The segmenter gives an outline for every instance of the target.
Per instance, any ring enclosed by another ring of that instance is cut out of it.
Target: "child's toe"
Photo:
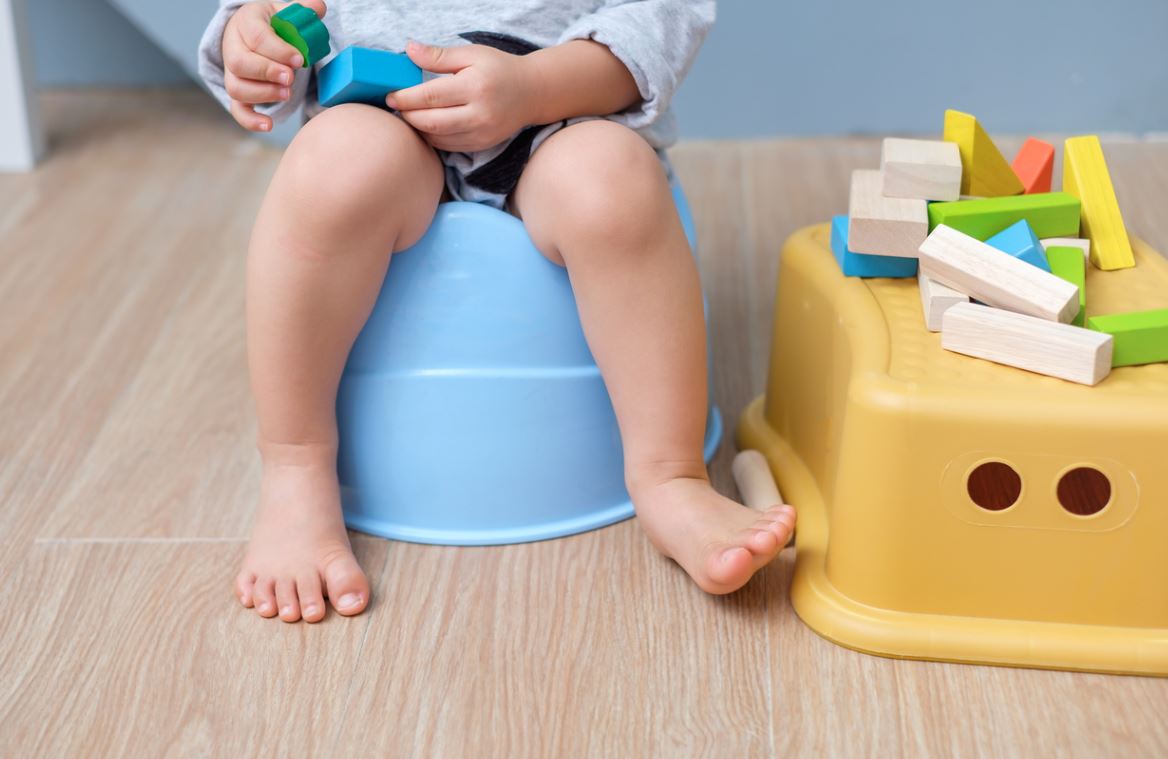
[[[254,587],[254,606],[256,610],[262,617],[269,618],[274,616],[278,613],[276,599],[274,578],[261,577],[256,583]]]
[[[769,530],[756,527],[751,527],[740,531],[733,542],[746,548],[753,554],[757,556],[764,556],[773,553],[777,547],[777,537]]]
[[[255,573],[244,571],[238,574],[235,581],[236,594],[242,605],[246,608],[251,608],[253,605],[253,598],[255,579]]]
[[[307,622],[311,623],[320,621],[325,616],[325,608],[321,584],[319,575],[314,571],[301,575],[297,580],[296,585],[302,618]]]
[[[367,606],[370,594],[368,582],[352,554],[348,553],[335,558],[326,565],[323,573],[328,596],[335,609],[341,614],[348,616],[360,613]]]
[[[708,563],[707,574],[714,583],[731,588],[735,588],[741,585],[749,576],[752,569],[752,556],[749,550],[741,546],[732,546],[721,551],[714,555]],[[718,592],[709,588],[703,588],[709,592]]]
[[[291,577],[279,579],[276,583],[276,597],[279,616],[284,622],[297,622],[301,617],[295,581]]]

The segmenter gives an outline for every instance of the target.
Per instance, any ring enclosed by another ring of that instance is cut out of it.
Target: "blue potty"
[[[624,484],[621,441],[609,396],[585,341],[566,271],[540,255],[517,218],[481,204],[453,202],[441,205],[428,232],[414,247],[395,255],[373,313],[355,343],[340,383],[337,403],[340,443],[338,466],[346,521],[352,529],[403,541],[455,545],[492,545],[549,539],[598,528],[634,515]],[[710,459],[722,435],[722,418],[711,403],[705,441],[705,459]],[[673,191],[691,247],[694,243],[693,220],[679,186]]]

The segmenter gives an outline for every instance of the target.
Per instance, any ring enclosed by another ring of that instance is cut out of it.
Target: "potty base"
[[[345,523],[351,529],[385,538],[408,542],[439,545],[472,546],[503,545],[552,539],[580,533],[614,524],[634,516],[634,506],[627,496],[608,507],[567,519],[556,519],[498,528],[483,527],[474,529],[420,527],[395,521],[388,515],[393,513],[391,509],[376,509],[377,513],[363,513],[357,491],[349,490],[345,495]],[[723,420],[717,408],[712,408],[704,443],[704,456],[707,463],[711,460],[720,443],[723,432]],[[548,500],[555,499],[554,494],[548,494]]]

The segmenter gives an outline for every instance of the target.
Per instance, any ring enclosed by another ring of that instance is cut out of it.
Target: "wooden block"
[[[1153,363],[1168,362],[1168,308],[1148,311],[1093,316],[1086,320],[1090,329],[1111,335],[1114,339],[1115,345],[1112,361],[1113,367]]]
[[[961,194],[982,197],[992,197],[1016,195],[1023,193],[1022,184],[1004,157],[973,115],[948,109],[945,113],[943,139],[958,144],[963,169],[961,189]]]
[[[904,278],[916,276],[919,262],[915,259],[900,257],[858,254],[848,248],[848,217],[844,215],[833,216],[831,242],[832,252],[845,276],[871,278],[875,277]]]
[[[949,227],[939,225],[920,247],[920,270],[924,275],[988,305],[1053,321],[1069,322],[1078,310],[1078,287]]]
[[[1088,239],[1073,237],[1056,237],[1040,239],[1040,241],[1046,251],[1053,247],[1075,247],[1081,250],[1084,257],[1088,257],[1090,253],[1090,242]]]
[[[959,199],[961,188],[962,166],[959,150],[955,143],[942,141],[888,138],[883,143],[881,159],[882,191],[885,196],[891,197],[943,201],[952,201]]]
[[[882,192],[882,178],[880,170],[858,170],[853,172],[849,202],[848,244],[852,251],[863,254],[917,258],[919,246],[928,234],[927,201],[916,199],[886,198]]]
[[[1085,281],[1086,277],[1086,260],[1082,251],[1079,247],[1065,246],[1051,246],[1046,252],[1048,263],[1053,274],[1079,288],[1079,310],[1071,323],[1077,326],[1084,326],[1085,317],[1086,295]]]
[[[1052,190],[1052,179],[1055,150],[1054,146],[1046,142],[1032,137],[1027,139],[1013,160],[1011,167],[1022,184],[1024,194],[1047,193]]]
[[[320,70],[317,75],[319,101],[322,106],[329,107],[345,103],[361,103],[386,108],[385,98],[391,92],[421,84],[423,77],[421,69],[405,55],[381,50],[350,46],[335,57]]]
[[[1045,250],[1026,220],[1021,220],[986,240],[987,244],[1045,271],[1051,271],[1046,257]]]
[[[1051,237],[1077,236],[1080,223],[1080,203],[1078,197],[1060,192],[1006,197],[930,203],[928,209],[930,231],[941,223],[983,241],[1021,220],[1026,220],[1038,238]]]
[[[1109,374],[1111,368],[1113,341],[1110,335],[976,304],[959,304],[946,311],[943,321],[941,347],[951,351],[1082,384],[1095,385]]]
[[[927,277],[918,271],[918,281],[922,306],[926,327],[929,331],[936,332],[941,330],[943,315],[948,308],[959,303],[969,303],[969,297]]]
[[[1063,191],[1079,198],[1082,203],[1082,235],[1091,240],[1091,262],[1103,271],[1134,267],[1135,263],[1133,253],[1098,137],[1092,135],[1067,139],[1064,148],[1064,164]]]

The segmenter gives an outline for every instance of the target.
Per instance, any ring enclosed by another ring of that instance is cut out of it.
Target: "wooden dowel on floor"
[[[758,450],[743,450],[736,455],[732,463],[732,472],[741,496],[746,506],[758,510],[764,510],[784,502],[769,468],[766,458]]]

